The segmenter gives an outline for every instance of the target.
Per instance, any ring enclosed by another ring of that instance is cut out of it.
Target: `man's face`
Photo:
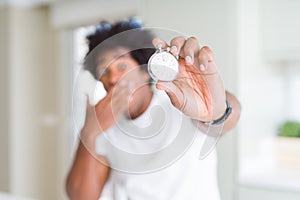
[[[125,74],[126,76],[127,81],[130,81],[130,77],[134,78],[140,78],[144,76],[145,76],[145,72],[138,68],[140,67],[136,60],[133,59],[126,49],[122,48],[116,48],[118,49],[109,50],[104,53],[100,55],[97,61],[98,65],[97,66],[97,74],[100,80],[103,84],[107,92],[109,92],[121,79],[125,79]],[[135,74],[135,76],[135,77],[129,75],[131,74],[128,73]]]
[[[110,50],[100,55],[98,60],[97,73],[107,92],[111,92],[115,93],[122,92],[118,90],[121,88],[116,86],[119,84],[128,88],[129,93],[128,106],[128,110],[131,114],[138,113],[141,108],[145,102],[145,96],[147,96],[146,92],[151,92],[149,82],[150,78],[149,74],[145,71],[141,69],[141,67],[137,61],[133,59],[126,49],[122,48]],[[119,89],[112,90],[117,87]]]

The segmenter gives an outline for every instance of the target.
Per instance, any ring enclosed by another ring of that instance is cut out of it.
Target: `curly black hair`
[[[93,76],[97,79],[99,79],[96,69],[97,67],[97,58],[104,52],[108,50],[112,50],[121,47],[128,49],[132,58],[136,60],[140,65],[143,70],[146,70],[148,61],[151,56],[155,51],[155,49],[152,44],[152,41],[154,37],[150,31],[144,29],[139,23],[131,19],[127,21],[118,22],[114,24],[110,24],[106,22],[101,22],[94,32],[86,37],[88,42],[88,51],[85,57],[84,64],[84,69],[90,71]]]

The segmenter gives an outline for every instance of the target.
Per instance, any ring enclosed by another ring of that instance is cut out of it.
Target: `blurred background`
[[[171,0],[162,1],[156,0],[109,0],[0,0],[0,89],[1,93],[0,104],[0,200],[25,199],[57,200],[66,199],[64,181],[72,161],[77,142],[76,135],[80,126],[74,129],[72,99],[74,87],[86,49],[84,38],[91,28],[102,20],[114,21],[126,19],[131,16],[137,16],[146,26],[167,28],[178,31],[186,35],[198,37],[201,44],[209,45],[213,50],[227,89],[235,94],[242,104],[241,120],[236,128],[221,139],[217,146],[219,157],[219,183],[222,200],[300,200],[300,194],[300,58],[300,0],[187,0],[183,1]],[[90,79],[89,75],[83,73],[83,79]]]

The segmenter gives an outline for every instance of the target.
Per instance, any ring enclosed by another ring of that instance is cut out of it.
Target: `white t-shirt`
[[[217,179],[217,157],[215,149],[204,159],[200,161],[199,156],[201,148],[205,139],[206,135],[199,131],[190,119],[174,108],[166,94],[163,92],[155,92],[148,108],[143,114],[134,120],[130,120],[124,117],[119,120],[116,124],[105,132],[98,136],[96,143],[96,152],[105,156],[108,160],[112,169],[110,179],[104,189],[100,199],[133,200],[197,200],[201,199],[210,200],[220,200]]]

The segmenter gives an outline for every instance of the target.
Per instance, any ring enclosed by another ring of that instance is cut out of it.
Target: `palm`
[[[170,97],[173,105],[178,109],[188,116],[192,118],[197,119],[204,121],[210,121],[212,117],[212,110],[213,104],[211,90],[212,89],[207,81],[207,76],[219,75],[216,70],[215,70],[204,73],[199,69],[195,67],[198,64],[195,60],[194,66],[191,65],[186,65],[184,59],[180,58],[179,61],[180,68],[178,77],[174,81],[170,82],[164,82],[163,85],[168,88],[164,88]],[[215,63],[211,61],[210,65],[215,65]],[[216,67],[214,66],[209,69],[216,69]],[[220,83],[222,84],[221,79],[219,79]]]

